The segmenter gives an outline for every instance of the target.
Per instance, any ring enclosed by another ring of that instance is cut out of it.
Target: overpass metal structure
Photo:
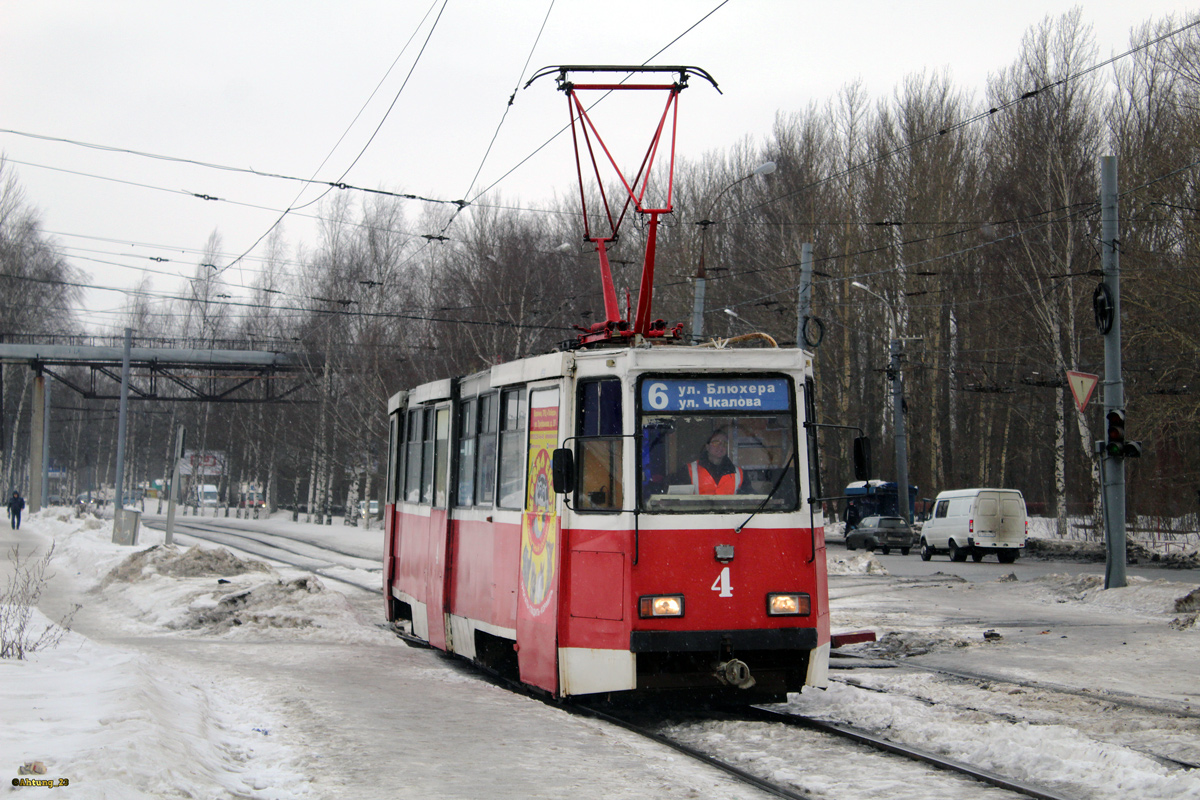
[[[0,370],[5,365],[27,366],[35,372],[30,435],[30,483],[28,500],[31,513],[39,510],[46,500],[49,461],[48,446],[49,393],[45,378],[50,377],[85,398],[121,401],[117,461],[117,487],[122,481],[126,403],[130,399],[176,402],[258,403],[295,402],[289,398],[310,382],[314,372],[323,368],[323,358],[297,353],[227,349],[132,347],[131,331],[127,330],[124,346],[0,343]],[[167,384],[183,391],[161,392]]]
[[[267,403],[283,401],[307,384],[307,376],[322,366],[321,360],[305,354],[267,351],[132,347],[129,351],[129,399],[239,403]],[[87,399],[119,399],[125,348],[118,346],[89,346],[0,343],[0,365],[27,365],[39,375],[47,375]],[[183,389],[164,396],[160,391],[164,383]],[[70,372],[71,368],[87,369],[86,379]]]

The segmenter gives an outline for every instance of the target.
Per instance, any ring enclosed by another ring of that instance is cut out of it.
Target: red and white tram
[[[759,699],[826,683],[830,639],[822,516],[807,499],[818,497],[814,437],[811,357],[798,349],[714,349],[666,345],[553,353],[504,364],[476,375],[426,384],[390,399],[391,460],[387,499],[384,580],[388,619],[404,623],[411,636],[502,671],[558,697],[646,689],[705,689]],[[733,494],[698,493],[689,468],[715,432],[723,432],[743,481]],[[560,488],[555,492],[552,462],[557,456]]]
[[[658,89],[668,92],[667,105],[635,181],[622,180],[629,204],[648,218],[646,252],[636,314],[622,320],[606,253],[621,219],[604,198],[605,233],[594,232],[584,193],[585,238],[599,253],[606,319],[582,330],[574,348],[506,363],[466,377],[429,382],[391,397],[383,584],[387,617],[410,637],[479,662],[559,698],[612,692],[689,690],[758,701],[826,683],[830,640],[822,514],[813,499],[819,497],[812,355],[799,349],[685,346],[680,329],[651,318],[655,234],[659,215],[671,212],[670,185],[659,208],[645,204],[655,155],[668,118],[673,165],[675,103],[689,76],[712,77],[694,67],[551,67],[572,108],[578,174],[599,174],[590,137],[599,137],[577,92]],[[676,73],[668,84],[578,83],[567,78],[578,71]],[[580,167],[581,151],[593,154],[591,171]]]

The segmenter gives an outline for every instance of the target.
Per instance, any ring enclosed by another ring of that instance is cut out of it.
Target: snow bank
[[[310,573],[291,569],[277,570],[262,561],[238,558],[222,547],[197,546],[189,548],[159,544],[134,549],[111,543],[111,522],[89,517],[79,520],[60,513],[37,519],[47,534],[56,540],[61,567],[75,573],[78,584],[96,601],[123,614],[130,632],[146,633],[146,629],[177,631],[184,635],[219,635],[232,638],[271,635],[292,639],[299,636],[346,643],[377,640],[383,631],[361,620],[342,593],[328,590],[324,583]]]
[[[172,662],[170,667],[144,650],[132,651],[107,646],[70,631],[56,649],[38,651],[25,660],[0,660],[0,752],[12,777],[22,763],[41,761],[47,773],[29,777],[70,784],[56,789],[56,796],[67,798],[272,798],[276,800],[310,797],[310,780],[300,766],[306,756],[292,751],[271,733],[284,729],[285,721],[275,716],[272,703],[226,674],[217,679]],[[77,519],[57,508],[33,514],[21,531],[21,554],[55,543],[50,572],[71,585],[71,593],[104,629],[118,633],[239,639],[252,632],[255,639],[315,637],[336,642],[375,640],[387,634],[359,620],[342,594],[328,590],[310,573],[280,572],[261,562],[238,559],[222,548],[130,547],[111,543],[112,522],[89,517]],[[54,624],[36,609],[33,616],[39,628]],[[12,566],[5,561],[0,576]]]
[[[840,552],[836,553],[827,549],[826,554],[827,575],[838,575],[864,574],[885,576],[890,574],[882,564],[870,553],[847,555]]]
[[[31,777],[54,782],[56,797],[144,799],[177,797],[290,799],[308,797],[308,780],[294,765],[298,759],[269,734],[281,725],[266,705],[239,693],[236,686],[175,668],[168,670],[153,658],[98,644],[72,631],[56,649],[37,652],[25,660],[0,660],[0,702],[5,724],[0,727],[0,748],[8,772],[16,776],[18,765],[36,760],[45,764],[46,774]],[[40,627],[54,624],[36,611],[35,618]]]

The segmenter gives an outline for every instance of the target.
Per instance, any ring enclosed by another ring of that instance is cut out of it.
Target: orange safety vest
[[[698,494],[705,495],[728,495],[735,494],[742,484],[743,478],[742,470],[738,467],[731,473],[725,475],[719,481],[715,480],[707,470],[699,465],[698,461],[689,462],[688,467],[692,485]]]

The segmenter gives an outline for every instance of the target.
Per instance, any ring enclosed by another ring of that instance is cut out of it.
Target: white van
[[[198,505],[205,507],[217,507],[219,503],[218,486],[211,484],[201,484],[196,490]]]
[[[947,552],[953,562],[965,561],[969,554],[976,563],[989,553],[994,553],[1001,563],[1013,563],[1019,556],[1027,538],[1028,526],[1025,504],[1021,492],[1013,489],[966,489],[943,492],[937,495],[932,516],[925,522],[921,532],[921,558],[928,562],[934,553]]]

